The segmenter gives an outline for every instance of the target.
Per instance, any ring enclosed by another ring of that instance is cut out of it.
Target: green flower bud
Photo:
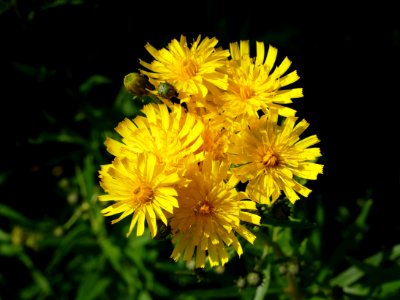
[[[257,272],[256,272],[252,271],[254,272],[249,272],[246,277],[247,283],[251,286],[258,286],[261,282],[261,275]]]
[[[150,83],[147,76],[137,73],[128,73],[124,78],[124,85],[127,91],[137,96],[143,96],[149,94],[149,90],[154,90],[154,86]]]
[[[246,284],[246,279],[242,277],[239,277],[236,282],[236,286],[240,289],[245,288]]]
[[[170,99],[173,97],[177,97],[178,94],[175,88],[170,84],[166,82],[163,82],[159,84],[158,89],[158,93],[161,97],[165,98]]]
[[[299,272],[299,265],[295,262],[293,262],[289,264],[288,267],[288,272],[293,275],[297,275]]]

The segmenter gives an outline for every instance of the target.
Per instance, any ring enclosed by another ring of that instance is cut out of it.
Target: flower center
[[[182,76],[186,78],[190,78],[194,76],[198,71],[198,67],[196,63],[192,60],[190,59],[185,59],[181,64],[181,72]]]
[[[240,94],[241,98],[245,100],[249,99],[254,96],[254,91],[247,86],[240,86]]]
[[[197,214],[206,215],[211,214],[213,210],[213,208],[211,204],[206,200],[205,201],[198,203],[198,204],[194,210]]]
[[[270,150],[268,150],[266,154],[264,156],[262,160],[262,162],[265,168],[274,167],[278,166],[280,162],[279,157],[277,154]]]
[[[154,193],[152,189],[148,186],[144,185],[138,185],[133,191],[133,197],[138,201],[144,204],[149,202],[153,200]]]

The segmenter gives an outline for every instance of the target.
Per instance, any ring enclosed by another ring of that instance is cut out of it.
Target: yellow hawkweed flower
[[[122,137],[122,141],[120,142],[108,137],[105,143],[109,152],[116,156],[128,156],[132,154],[139,153],[150,152],[155,154],[159,162],[166,163],[168,168],[177,166],[185,158],[192,155],[202,146],[203,140],[201,136],[204,126],[201,120],[195,115],[186,112],[182,106],[176,104],[172,107],[172,111],[169,111],[167,105],[150,103],[144,106],[141,112],[146,116],[138,116],[132,120],[126,118],[117,125],[116,130]],[[203,152],[197,152],[194,158],[197,161],[203,160]]]
[[[246,189],[251,199],[260,203],[269,204],[277,200],[282,191],[292,203],[299,199],[298,194],[307,197],[311,191],[296,180],[300,178],[314,180],[322,173],[324,166],[313,162],[322,155],[319,148],[308,148],[320,141],[315,134],[300,141],[300,136],[310,124],[303,120],[295,125],[297,117],[287,117],[282,124],[278,124],[278,113],[276,109],[270,109],[270,116],[264,115],[250,123],[237,135],[232,137],[232,141],[228,155],[232,162],[237,165],[232,171],[244,182],[249,180]]]
[[[227,75],[220,72],[217,69],[225,65],[229,52],[228,50],[223,50],[215,47],[219,41],[215,38],[209,38],[207,37],[202,40],[200,34],[190,47],[188,47],[186,37],[181,35],[180,40],[173,39],[168,45],[168,47],[158,50],[149,44],[145,46],[146,50],[156,59],[149,63],[140,60],[140,64],[151,71],[140,70],[141,73],[147,75],[151,83],[157,88],[161,82],[166,82],[174,86],[179,94],[179,98],[182,102],[186,102],[192,95],[201,98],[205,98],[209,91],[218,88],[225,90],[228,86],[227,81]]]
[[[214,160],[218,160],[222,161],[228,159],[226,154],[230,142],[229,137],[231,133],[229,130],[227,130],[223,123],[214,122],[211,120],[203,120],[205,127],[202,136],[204,142],[200,150],[210,154]]]
[[[232,245],[240,257],[243,252],[241,245],[236,236],[236,232],[253,244],[256,236],[239,223],[243,221],[254,224],[260,224],[260,216],[243,210],[256,210],[255,202],[249,200],[243,192],[237,192],[235,185],[239,181],[232,176],[227,182],[229,163],[212,160],[210,155],[199,165],[194,163],[187,173],[190,183],[185,187],[177,187],[179,207],[174,209],[170,224],[173,235],[174,250],[171,256],[176,262],[182,256],[184,261],[190,261],[195,255],[195,267],[205,268],[207,256],[211,267],[225,264],[229,259],[226,248]]]
[[[231,59],[226,71],[229,76],[229,87],[220,98],[224,101],[223,109],[232,117],[243,116],[257,116],[257,112],[262,109],[266,114],[269,108],[278,108],[281,116],[290,116],[295,115],[295,110],[281,105],[284,104],[292,103],[292,98],[298,98],[303,97],[302,88],[282,89],[284,87],[300,79],[295,70],[284,76],[292,62],[286,57],[274,70],[274,66],[277,55],[277,49],[270,45],[266,57],[264,43],[260,41],[256,43],[256,52],[257,54],[255,58],[250,57],[250,50],[249,41],[242,40],[239,47],[237,42],[230,44]]]
[[[122,213],[120,217],[112,221],[113,224],[132,214],[133,214],[127,237],[130,235],[137,223],[137,236],[141,236],[144,232],[145,222],[146,221],[151,233],[151,237],[155,237],[157,233],[157,220],[160,220],[167,225],[167,220],[165,213],[172,213],[174,207],[179,206],[176,198],[177,194],[174,186],[180,179],[176,173],[164,174],[165,165],[158,162],[156,156],[150,153],[144,153],[136,155],[135,159],[121,158],[115,158],[111,164],[102,166],[100,172],[100,185],[107,194],[98,196],[100,201],[114,201],[116,202],[101,211],[105,216],[109,216]]]

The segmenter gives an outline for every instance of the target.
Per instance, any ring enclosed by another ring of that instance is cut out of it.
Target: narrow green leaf
[[[368,228],[367,222],[367,218],[370,212],[370,210],[373,204],[373,200],[371,199],[369,199],[364,202],[363,202],[361,211],[357,218],[355,222],[355,225],[359,227],[359,228],[366,229]]]
[[[330,285],[333,286],[337,285],[342,287],[349,286],[356,282],[365,275],[369,274],[373,276],[382,277],[382,273],[377,267],[385,262],[385,258],[390,260],[391,256],[386,253],[389,253],[395,256],[398,254],[399,249],[399,245],[395,245],[393,248],[388,251],[380,251],[373,255],[367,258],[362,262],[348,257],[348,260],[352,266],[346,270],[342,272],[330,281]]]
[[[339,263],[345,259],[346,252],[350,249],[354,249],[362,240],[367,229],[367,218],[373,203],[374,202],[370,199],[365,201],[361,209],[361,211],[355,220],[354,223],[349,226],[343,234],[344,237],[342,241],[336,248],[331,255],[330,261],[322,268],[320,273],[318,277],[318,281],[322,282],[328,276],[332,273],[334,269]],[[356,276],[356,274],[352,272],[352,276]]]
[[[50,284],[48,280],[41,272],[36,269],[32,269],[31,272],[32,277],[36,283],[36,284],[40,289],[43,295],[50,295],[52,291],[51,288]]]
[[[29,219],[24,216],[12,208],[6,205],[0,204],[0,216],[2,216],[14,221],[15,221],[22,225],[29,226],[33,226],[33,222]]]
[[[348,294],[350,294],[356,296],[366,296],[370,293],[371,289],[370,287],[367,287],[360,284],[358,284],[356,285],[343,287],[343,291]]]
[[[264,217],[262,221],[261,227],[269,227],[273,226],[278,227],[287,227],[297,229],[306,229],[313,228],[317,225],[314,223],[307,222],[294,219],[286,220],[278,220],[268,217]]]
[[[343,287],[348,286],[352,284],[362,277],[364,275],[364,271],[363,271],[358,268],[354,266],[353,266],[341,273],[330,281],[330,286],[338,286]]]
[[[150,288],[153,286],[154,282],[153,274],[151,270],[143,263],[143,257],[145,258],[146,257],[145,253],[143,256],[138,256],[135,252],[131,251],[127,250],[129,251],[125,251],[125,255],[129,258],[131,259],[138,271],[142,274],[145,279],[145,284],[146,288]]]
[[[111,83],[111,80],[108,78],[102,75],[97,74],[89,77],[85,82],[81,84],[79,89],[81,94],[83,95],[87,95],[94,87],[105,84]]]
[[[115,270],[120,273],[122,272],[122,267],[120,263],[121,256],[121,252],[120,248],[112,244],[110,240],[105,238],[100,238],[99,240],[99,244],[104,254],[108,259]]]
[[[126,91],[125,87],[122,87],[115,100],[114,103],[116,110],[121,112],[123,115],[132,117],[138,114],[143,105],[142,103],[135,98],[127,91]]]
[[[76,133],[69,130],[63,129],[58,133],[54,134],[52,133],[44,132],[39,134],[38,137],[29,139],[29,142],[33,144],[41,144],[49,142],[55,142],[66,143],[82,145],[86,145],[87,141]]]
[[[0,1],[0,14],[3,14],[4,13],[12,7],[12,4],[11,6],[12,2],[10,1],[8,2],[4,1]]]
[[[381,284],[379,288],[377,290],[379,291],[375,294],[374,295],[375,297],[379,297],[382,299],[389,299],[389,297],[398,296],[400,295],[400,280],[395,280],[393,281],[386,282],[382,284]]]
[[[393,246],[390,253],[389,258],[389,260],[395,260],[400,257],[400,244]]]
[[[0,229],[0,242],[9,241],[11,240],[11,234]]]
[[[147,291],[143,290],[139,293],[139,295],[137,299],[140,300],[152,300],[152,297],[151,296]]]
[[[94,274],[90,273],[85,275],[80,282],[81,283],[78,289],[77,294],[75,300],[88,300],[99,299],[111,282],[111,278],[105,277],[100,277],[99,274]]]
[[[224,298],[231,299],[237,299],[238,296],[239,298],[239,293],[237,288],[235,287],[222,287],[224,288],[209,289],[197,290],[193,289],[191,290],[177,295],[177,299],[226,299]]]
[[[14,245],[6,243],[2,243],[1,245],[0,243],[0,255],[3,256],[11,257],[13,256],[17,256],[23,251],[22,247],[18,245]]]
[[[270,261],[267,265],[267,266],[263,271],[263,280],[261,284],[256,288],[255,297],[254,295],[254,300],[261,300],[266,299],[266,295],[267,295],[270,284],[271,278],[271,264]]]
[[[309,250],[311,254],[312,252],[314,257],[319,257],[321,253],[321,248],[322,236],[321,238],[322,231],[322,227],[324,223],[324,209],[321,201],[320,199],[317,203],[316,212],[315,218],[317,226],[310,234],[309,241]]]
[[[47,266],[47,270],[49,273],[53,271],[64,258],[67,254],[71,252],[77,244],[81,241],[82,237],[87,236],[88,232],[88,228],[85,224],[81,223],[74,227],[69,231],[67,231],[65,235],[60,239],[59,244],[56,248],[50,262],[49,262]]]

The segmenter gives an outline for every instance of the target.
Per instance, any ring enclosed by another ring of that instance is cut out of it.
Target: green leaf
[[[122,267],[120,263],[121,256],[121,252],[120,248],[112,244],[110,240],[105,238],[99,238],[99,243],[105,255],[109,260],[112,265],[116,271],[121,272]]]
[[[362,208],[360,213],[357,218],[355,222],[355,225],[364,230],[368,229],[367,219],[369,215],[371,208],[373,204],[373,200],[372,199],[368,199],[368,200],[362,202]]]
[[[146,256],[147,255],[143,253],[145,252],[141,252],[137,251],[138,252],[129,251],[129,249],[128,248],[124,253],[127,257],[131,259],[138,271],[142,274],[145,279],[145,284],[146,288],[152,287],[154,283],[153,273],[151,271],[148,267],[144,265],[143,261]],[[138,255],[140,253],[143,255]]]
[[[150,294],[146,291],[145,292],[144,290],[140,292],[138,298],[136,299],[141,300],[152,300],[152,298]]]
[[[88,229],[85,224],[81,223],[74,227],[63,236],[60,240],[58,246],[54,251],[54,253],[50,261],[47,266],[48,273],[54,270],[67,254],[71,252],[74,248],[82,239],[84,237],[88,235]]]
[[[235,287],[222,287],[223,288],[197,290],[193,289],[189,290],[191,291],[181,293],[177,295],[177,299],[225,299],[223,298],[231,299],[235,299],[239,297],[239,293],[237,288]]]
[[[53,134],[54,133],[43,132],[38,135],[38,137],[29,139],[29,142],[33,144],[41,144],[49,142],[53,142],[68,143],[72,144],[85,145],[87,144],[87,140],[83,138],[76,133],[68,129],[62,129],[59,133]]]
[[[364,275],[364,271],[363,271],[358,268],[354,266],[352,266],[331,280],[330,283],[331,286],[338,286],[342,287],[347,286],[352,284],[362,277]]]
[[[320,199],[319,199],[317,203],[315,217],[316,222],[317,226],[310,234],[308,246],[308,251],[315,257],[319,257],[321,253],[321,248],[322,236],[321,238],[322,231],[322,227],[324,223],[325,217],[324,212],[324,208]]]
[[[344,287],[343,290],[345,293],[350,294],[356,296],[366,296],[370,293],[371,289],[370,287],[367,287],[360,284],[356,284],[358,285],[348,286]]]
[[[399,296],[400,294],[400,280],[395,280],[393,281],[386,282],[382,284],[381,284],[379,288],[377,290],[378,292],[373,294],[376,297],[380,297],[380,299],[389,299],[389,297],[396,296],[396,295]]]
[[[390,260],[394,261],[395,260],[400,257],[400,244],[393,246],[390,252],[389,259]]]
[[[127,266],[128,264],[124,263],[124,266],[122,263],[123,256],[120,248],[112,243],[110,240],[103,237],[99,239],[99,244],[103,251],[104,256],[108,259],[111,264],[113,268],[125,281],[129,287],[131,293],[135,293],[138,290],[142,290],[142,283],[138,275],[138,271],[136,267],[131,265]]]
[[[343,234],[344,237],[342,241],[336,248],[331,255],[330,261],[322,268],[318,277],[318,281],[322,282],[328,276],[333,272],[335,266],[339,265],[340,261],[345,259],[346,252],[350,249],[354,249],[361,242],[368,227],[367,224],[367,218],[370,212],[373,203],[372,199],[369,199],[364,202],[360,212],[353,224],[348,227]],[[350,271],[352,275],[344,275],[345,277],[349,276],[352,278],[357,274]]]
[[[291,218],[290,220],[278,220],[265,216],[267,217],[263,217],[262,224],[259,226],[264,227],[272,227],[270,226],[279,227],[287,227],[297,229],[306,229],[313,228],[317,225],[314,223],[312,223]]]
[[[10,241],[11,239],[11,234],[7,232],[0,229],[0,242],[6,241]]]
[[[270,285],[271,279],[271,264],[270,261],[267,265],[267,266],[263,271],[263,280],[261,284],[256,288],[255,297],[254,295],[254,300],[261,300],[265,299]]]
[[[371,268],[378,266],[382,262],[383,256],[383,252],[379,252],[372,256],[371,256],[364,260],[364,263],[356,261],[356,260],[349,258],[350,263],[354,265],[349,268],[341,273],[330,281],[330,285],[333,286],[337,285],[343,287],[348,286],[354,283],[366,274],[367,270],[371,270]]]
[[[3,1],[0,1],[0,14],[3,14],[4,13],[12,7],[12,1],[7,2]]]
[[[47,3],[43,5],[40,9],[42,11],[49,9],[54,8],[61,6],[70,5],[80,5],[84,4],[84,1],[82,0],[55,0],[51,2],[49,1],[47,1]]]
[[[44,295],[48,295],[52,292],[50,284],[46,277],[39,271],[36,269],[32,269],[31,272],[31,274],[36,284]]]
[[[86,300],[99,299],[111,282],[111,279],[107,277],[102,277],[97,274],[88,273],[82,278],[81,283],[78,289],[77,293],[76,300]]]
[[[131,94],[123,87],[122,87],[115,100],[114,105],[117,111],[120,111],[124,116],[131,117],[135,116],[140,113],[140,109],[142,108],[143,104],[143,103],[136,98],[133,98],[132,94]]]
[[[42,65],[38,67],[17,62],[12,62],[13,67],[19,72],[25,74],[34,78],[39,82],[43,82],[44,81],[50,77],[55,75],[55,70],[49,70],[46,66]]]
[[[0,244],[0,255],[9,257],[16,256],[20,255],[21,254],[23,250],[21,246],[17,245],[8,244],[4,243],[5,244]]]
[[[152,292],[156,295],[164,299],[171,299],[175,291],[171,291],[168,287],[163,285],[160,283],[156,281],[155,280],[152,288]]]
[[[400,245],[396,245],[388,251],[381,251],[367,258],[362,262],[356,260],[351,258],[347,260],[353,265],[347,269],[332,279],[331,279],[329,284],[332,286],[337,286],[344,287],[349,286],[355,283],[360,279],[365,276],[369,275],[371,277],[369,281],[372,285],[374,283],[375,285],[379,283],[380,279],[385,280],[387,279],[383,274],[387,276],[398,273],[400,274],[397,270],[399,268],[395,267],[391,273],[389,268],[383,269],[378,267],[383,264],[389,259],[398,255],[399,247]]]
[[[32,226],[33,224],[33,222],[29,219],[24,216],[12,208],[6,205],[0,204],[0,216],[2,216],[14,221],[22,225],[28,226]]]
[[[104,76],[97,74],[95,75],[93,75],[87,79],[84,83],[81,84],[79,90],[82,95],[87,95],[94,87],[105,84],[108,84],[112,82],[110,79]]]

